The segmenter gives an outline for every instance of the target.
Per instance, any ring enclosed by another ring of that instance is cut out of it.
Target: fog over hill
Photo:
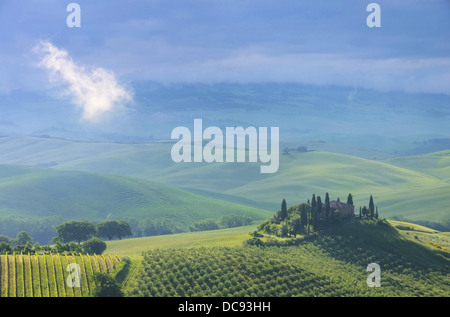
[[[204,127],[215,126],[223,129],[228,126],[280,127],[280,142],[287,146],[301,142],[321,142],[366,148],[396,154],[416,154],[448,149],[450,137],[447,130],[447,124],[450,117],[450,97],[442,94],[413,94],[398,92],[385,92],[343,87],[272,83],[260,84],[184,84],[162,85],[151,82],[137,82],[133,84],[134,94],[134,103],[94,124],[80,120],[75,109],[70,106],[68,100],[55,101],[44,94],[16,92],[12,95],[0,96],[2,116],[0,131],[3,135],[28,135],[53,137],[81,141],[100,141],[126,143],[144,143],[170,139],[171,132],[175,127],[184,126],[192,129],[194,117],[203,119]]]

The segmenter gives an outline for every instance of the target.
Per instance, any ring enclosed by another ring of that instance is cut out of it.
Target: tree
[[[70,221],[56,226],[56,230],[59,239],[63,242],[67,242],[74,241],[80,243],[89,239],[96,234],[96,230],[95,225],[87,221]]]
[[[372,195],[370,195],[369,208],[370,214],[370,218],[373,219],[374,217],[375,212],[374,207],[374,203]]]
[[[289,233],[289,223],[288,225],[287,221],[283,221],[280,226],[278,235],[281,237],[287,237]]]
[[[313,194],[311,204],[311,219],[314,230],[318,229],[317,228],[318,222],[318,216],[317,201],[315,195],[316,194]]]
[[[226,216],[222,216],[219,220],[220,225],[224,228],[229,228],[243,226],[252,224],[253,222],[252,218],[247,216],[239,215],[224,215]]]
[[[281,221],[284,221],[287,217],[288,213],[287,212],[287,208],[285,199],[283,199],[281,206],[281,208],[279,216]]]
[[[353,205],[353,198],[351,193],[350,192],[347,198],[347,204],[352,205]]]
[[[4,242],[8,244],[11,244],[11,239],[8,237],[2,234],[1,236],[0,234],[0,242]]]
[[[94,277],[95,289],[94,287],[93,296],[96,297],[123,297],[124,295],[117,281],[110,275],[106,273],[96,272],[93,277]]]
[[[325,196],[324,210],[325,218],[325,225],[327,225],[331,222],[330,207],[330,201],[328,191]]]
[[[30,241],[26,241],[28,242],[24,245],[23,253],[31,253],[33,250],[33,246],[31,242]]]
[[[318,219],[321,214],[322,216],[323,208],[323,204],[320,196],[317,196],[317,217]]]
[[[315,194],[313,194],[311,202],[311,207],[312,211],[315,211],[317,206],[317,204]]]
[[[300,219],[301,227],[304,228],[308,225],[308,214],[310,211],[309,205],[304,206],[306,207],[301,208],[300,213]]]
[[[362,214],[365,218],[366,217],[368,216],[368,212],[369,212],[366,206],[365,205],[362,209]]]
[[[290,221],[291,229],[291,234],[293,234],[295,238],[297,234],[301,234],[303,227],[302,222],[300,217],[296,216]]]
[[[189,228],[192,231],[200,231],[215,230],[219,229],[219,225],[217,223],[214,219],[204,219],[194,224],[194,226]]]
[[[123,237],[132,235],[130,225],[124,221],[108,220],[98,223],[97,226],[97,235],[100,237],[106,237],[110,240],[116,237],[120,239]]]
[[[41,250],[41,247],[39,243],[38,242],[34,242],[36,243],[33,245],[33,249],[36,253],[37,252]]]
[[[83,244],[83,248],[86,253],[93,254],[101,254],[105,250],[107,246],[105,242],[99,239],[94,237],[89,240],[84,242]]]
[[[15,241],[14,240],[15,245],[26,245],[28,241],[29,242],[32,243],[33,241],[30,235],[25,231],[19,231],[17,235]]]
[[[1,253],[10,252],[12,251],[10,244],[2,241],[1,243],[0,241],[0,251]]]

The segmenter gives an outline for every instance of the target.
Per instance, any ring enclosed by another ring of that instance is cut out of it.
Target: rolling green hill
[[[445,182],[450,182],[450,150],[448,151],[443,151],[420,155],[413,156],[409,156],[390,158],[385,160],[387,163],[405,168],[422,172],[433,176],[440,179]]]
[[[304,153],[291,152],[287,155],[280,155],[280,170],[272,175],[260,174],[258,164],[240,163],[196,164],[182,163],[155,170],[144,163],[138,164],[142,171],[140,177],[152,179],[204,195],[272,210],[278,208],[283,197],[291,204],[307,200],[312,194],[323,195],[328,191],[333,199],[344,198],[350,193],[354,194],[356,206],[368,205],[368,196],[373,195],[383,217],[388,217],[401,215],[412,220],[425,219],[439,222],[449,218],[447,207],[450,203],[450,198],[447,194],[450,190],[450,173],[448,169],[436,167],[425,169],[386,162],[368,159],[342,154],[317,151]],[[103,169],[107,169],[107,165],[119,158],[107,159],[89,159],[72,163],[68,163],[67,167],[92,169],[104,162]],[[111,169],[115,172],[129,174],[130,170]],[[134,157],[140,157],[139,152],[134,152]],[[127,157],[122,157],[124,161],[128,161]]]
[[[32,217],[57,215],[66,220],[83,219],[93,221],[99,221],[107,219],[121,219],[128,217],[139,219],[173,219],[180,227],[185,229],[197,221],[208,218],[217,218],[228,214],[245,215],[255,219],[263,219],[268,213],[263,210],[200,196],[169,186],[141,179],[109,174],[75,171],[62,171],[53,169],[21,166],[0,165],[0,216],[15,215],[15,216]]]
[[[397,157],[387,156],[375,151],[318,143],[311,145],[314,150],[304,153],[291,151],[286,155],[280,155],[280,170],[274,174],[260,174],[259,164],[239,163],[217,163],[213,164],[199,163],[173,163],[170,157],[171,143],[123,144],[77,142],[44,138],[24,137],[6,137],[0,141],[0,163],[46,166],[51,170],[75,170],[127,176],[161,183],[183,189],[199,195],[220,200],[272,211],[278,208],[284,197],[290,205],[307,200],[312,194],[323,195],[329,191],[331,199],[344,198],[352,192],[357,207],[367,205],[369,196],[373,195],[382,217],[401,216],[413,221],[424,220],[435,222],[446,222],[450,217],[448,213],[450,184],[450,165],[446,151],[427,155]],[[377,156],[383,160],[372,159]]]

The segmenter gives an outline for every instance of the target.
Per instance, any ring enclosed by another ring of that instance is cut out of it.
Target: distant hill
[[[191,225],[200,220],[208,218],[219,218],[224,215],[232,214],[249,216],[253,219],[262,219],[269,213],[263,210],[196,195],[170,186],[146,180],[116,175],[76,171],[64,171],[46,168],[23,166],[0,165],[0,216],[44,217],[53,216],[58,216],[65,220],[74,220],[83,219],[91,221],[101,221],[107,219],[122,219],[126,217],[151,220],[172,219],[181,228],[187,229]]]
[[[390,156],[368,159],[373,155],[381,153],[366,151],[366,155],[360,155],[365,149],[339,147],[335,145],[328,148],[325,143],[317,143],[307,152],[290,151],[285,155],[280,155],[280,170],[274,174],[260,174],[259,164],[239,163],[183,163],[175,164],[170,157],[171,143],[125,144],[78,142],[58,139],[27,137],[6,137],[0,139],[0,163],[40,166],[47,166],[49,170],[77,170],[119,175],[157,182],[183,189],[199,195],[266,210],[273,212],[279,207],[283,198],[291,205],[310,199],[312,193],[324,196],[328,191],[331,199],[345,199],[349,192],[353,194],[356,208],[367,205],[369,196],[373,195],[381,217],[404,217],[410,220],[425,220],[435,222],[444,222],[450,218],[446,208],[450,203],[450,166],[450,161],[445,151],[434,154],[394,157]],[[341,149],[340,153],[327,152],[327,149],[335,151]],[[355,155],[344,154],[349,152]]]

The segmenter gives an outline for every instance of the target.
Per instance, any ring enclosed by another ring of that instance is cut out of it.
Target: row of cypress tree
[[[311,226],[315,230],[328,227],[338,222],[335,210],[331,210],[330,203],[330,198],[327,191],[323,202],[321,196],[317,196],[313,194],[311,199],[307,202],[311,207],[307,209],[304,208],[300,213],[300,218],[299,223],[307,228],[307,233],[311,233]],[[373,196],[370,194],[369,207],[360,207],[359,214],[359,219],[378,219],[378,207],[375,207]],[[277,219],[280,223],[286,220],[289,216],[286,200],[283,199],[280,210],[276,216]],[[354,206],[352,193],[349,193],[347,199],[346,204]]]

